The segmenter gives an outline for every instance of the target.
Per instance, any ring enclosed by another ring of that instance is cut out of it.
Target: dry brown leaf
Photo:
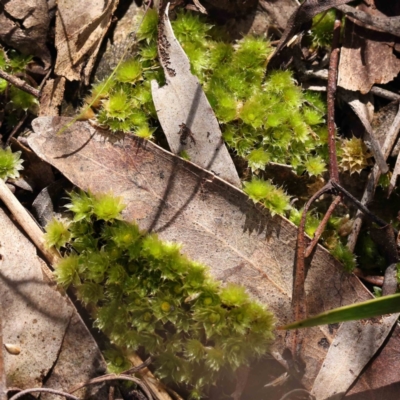
[[[157,113],[158,118],[165,134],[172,152],[179,155],[183,150],[190,156],[190,160],[201,167],[210,170],[223,179],[239,187],[241,186],[240,180],[230,155],[222,138],[222,134],[218,122],[199,81],[190,71],[190,62],[174,35],[168,16],[168,5],[160,17],[158,38],[158,49],[159,57],[165,73],[166,85],[160,87],[155,79],[151,83],[153,100]]]
[[[18,50],[25,55],[32,55],[40,58],[43,62],[46,69],[50,66],[51,58],[49,51],[46,44],[50,19],[48,13],[48,9],[47,0],[11,0],[2,3],[2,11],[0,11],[0,39],[8,45]]]
[[[394,79],[400,71],[400,59],[393,53],[395,43],[399,41],[399,38],[386,33],[382,33],[366,28],[360,23],[347,18],[346,20],[343,46],[341,52],[338,75],[338,85],[346,89],[354,91],[359,91],[364,94],[369,92],[371,88],[374,84],[384,84]],[[373,7],[368,7],[360,5],[360,9],[374,15],[381,14]]]
[[[40,103],[39,116],[55,116],[59,115],[60,107],[64,97],[65,85],[66,81],[64,77],[59,77],[55,79],[48,79],[45,84],[41,93],[40,99]]]
[[[41,265],[42,261],[36,254],[36,249],[16,227],[2,209],[0,209],[0,255],[0,300],[2,308],[3,339],[5,343],[11,343],[15,346],[20,346],[21,352],[16,356],[4,351],[5,365],[8,386],[24,388],[41,386],[43,379],[53,367],[57,359],[73,310],[62,296],[44,280]]]
[[[141,228],[157,232],[163,239],[183,243],[183,252],[192,258],[208,265],[213,275],[221,280],[244,284],[254,297],[267,304],[275,314],[279,325],[291,321],[291,299],[293,276],[293,264],[297,230],[290,222],[279,216],[271,217],[267,210],[252,203],[244,193],[208,172],[161,149],[152,143],[128,137],[122,143],[112,144],[104,138],[104,132],[97,131],[87,123],[77,123],[61,136],[55,133],[69,120],[56,117],[52,118],[38,118],[33,123],[35,133],[30,136],[29,144],[39,156],[60,170],[65,176],[82,189],[97,192],[112,192],[116,195],[122,195],[127,205],[124,216],[129,220],[137,220]],[[354,275],[344,273],[340,265],[322,248],[318,247],[308,273],[305,286],[308,312],[312,315],[339,306],[371,298],[370,294]],[[302,356],[308,366],[303,381],[307,388],[311,388],[325,357],[330,344],[334,341],[338,326],[325,326],[308,330],[302,350]],[[274,349],[281,353],[285,347],[285,334],[278,331]],[[367,330],[371,335],[381,331],[381,320],[369,323]],[[377,349],[378,344],[369,340],[368,345]],[[349,339],[346,351],[354,344]],[[389,332],[385,328],[382,337]],[[355,379],[359,371],[355,371]]]
[[[25,389],[42,386],[65,390],[74,385],[105,372],[106,365],[95,341],[87,329],[77,312],[68,299],[62,296],[55,288],[49,285],[47,277],[44,278],[43,273],[48,268],[37,255],[35,247],[0,208],[0,280],[0,299],[2,311],[3,338],[7,352],[3,352],[8,386]],[[79,395],[88,394],[95,395],[96,399],[107,400],[109,395],[98,386],[79,391]],[[54,395],[41,395],[46,399],[54,399]]]
[[[118,0],[109,0],[105,2],[92,0],[90,1],[60,0],[57,3],[55,47],[57,48],[57,56],[55,68],[55,72],[58,76],[62,76],[71,81],[76,80],[83,80],[86,85],[88,85],[91,72],[94,65],[96,56],[101,44],[101,42],[110,24],[112,15],[118,3]]]

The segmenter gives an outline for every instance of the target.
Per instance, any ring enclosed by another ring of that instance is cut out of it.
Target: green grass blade
[[[338,308],[325,312],[313,317],[286,325],[278,328],[288,330],[335,323],[362,319],[366,318],[370,318],[386,314],[395,313],[400,312],[400,293],[394,295],[386,296],[379,298]]]

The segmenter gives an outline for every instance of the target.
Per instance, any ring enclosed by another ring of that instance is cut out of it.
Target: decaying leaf
[[[201,167],[212,171],[223,179],[240,188],[240,181],[235,167],[222,138],[220,127],[213,111],[197,78],[191,73],[189,60],[174,35],[168,16],[168,6],[160,17],[158,40],[158,49],[160,61],[164,69],[166,80],[166,85],[160,88],[156,81],[152,81],[152,95],[158,118],[165,134],[172,152],[178,154],[184,150],[190,156],[190,160]]]
[[[69,120],[56,118],[38,118],[33,123],[35,133],[30,136],[29,144],[39,156],[60,170],[65,176],[82,189],[97,192],[112,192],[116,195],[122,195],[127,206],[124,217],[129,220],[136,219],[141,228],[157,232],[162,239],[183,243],[182,251],[192,258],[208,265],[213,275],[223,281],[244,284],[254,297],[267,304],[276,315],[278,324],[283,325],[291,320],[291,298],[293,279],[293,264],[296,239],[296,227],[280,216],[271,217],[267,210],[251,202],[244,193],[210,173],[163,150],[152,143],[129,137],[122,142],[113,144],[106,140],[103,132],[97,131],[87,123],[77,123],[62,135],[55,134]],[[340,306],[369,299],[371,295],[354,275],[344,273],[339,263],[322,248],[318,247],[308,272],[305,285],[308,314],[312,315]],[[303,382],[307,388],[311,388],[323,362],[330,344],[334,341],[339,326],[323,326],[308,330],[302,348],[302,356],[307,366]],[[355,340],[366,338],[371,355],[379,348],[380,343],[371,341],[369,335],[380,335],[383,339],[391,329],[380,320],[368,322],[354,339],[346,338],[342,343],[344,353],[350,352]],[[285,347],[285,334],[278,331],[274,350],[282,353]],[[364,360],[345,376],[353,374],[354,381],[368,360]],[[339,330],[347,334],[354,327],[344,324]],[[343,376],[337,376],[333,367],[331,381],[341,380]]]
[[[400,71],[400,60],[394,53],[394,44],[399,42],[399,38],[387,33],[381,33],[367,28],[358,22],[347,19],[345,26],[344,41],[340,58],[338,80],[338,85],[346,89],[354,91],[359,91],[364,94],[369,92],[372,86],[377,83],[382,84],[386,83],[394,79]],[[374,6],[370,7],[361,4],[358,8],[374,15],[382,14]]]
[[[58,76],[62,76],[71,81],[83,79],[85,84],[88,85],[91,72],[94,65],[96,56],[104,36],[111,21],[112,15],[118,3],[118,0],[109,0],[105,2],[92,0],[92,1],[79,2],[72,0],[59,0],[57,4],[55,45],[57,49],[57,56],[55,68],[55,72]]]
[[[50,66],[51,60],[51,56],[46,44],[50,19],[48,13],[48,5],[46,0],[11,0],[6,2],[2,2],[2,7],[0,13],[0,37],[1,41],[27,55],[32,55],[40,58],[43,62],[46,69]]]
[[[41,261],[36,254],[36,249],[14,225],[4,211],[0,209],[0,251],[1,255],[0,266],[0,299],[2,307],[3,339],[5,343],[10,343],[23,349],[18,357],[8,352],[4,352],[6,373],[8,386],[24,388],[40,386],[43,379],[54,365],[57,359],[63,339],[73,311],[64,298],[44,280],[41,268]]]
[[[106,369],[106,364],[95,341],[70,301],[49,285],[48,278],[44,273],[48,268],[36,254],[36,248],[14,224],[2,209],[0,209],[0,288],[0,300],[1,304],[4,347],[7,351],[3,352],[7,377],[7,386],[25,389],[42,386],[66,390],[72,386],[104,373]],[[78,395],[91,395],[100,400],[108,400],[108,394],[99,385],[81,390]],[[54,395],[42,395],[43,399],[53,399]]]

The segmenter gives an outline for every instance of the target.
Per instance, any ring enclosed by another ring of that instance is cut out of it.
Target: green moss
[[[332,42],[334,22],[335,20],[335,10],[331,10],[326,13],[320,14],[313,18],[313,22],[311,30],[311,38],[312,42],[315,47],[329,47]]]
[[[19,177],[19,170],[23,169],[22,162],[24,161],[20,159],[21,152],[16,152],[12,153],[10,148],[2,149],[0,147],[0,179],[6,180],[6,179],[10,178],[14,179]]]
[[[310,92],[303,92],[296,82],[291,71],[274,71],[265,77],[265,68],[267,60],[273,49],[265,37],[246,36],[235,44],[223,42],[206,21],[196,13],[180,11],[172,23],[175,34],[191,63],[192,72],[198,77],[220,124],[227,144],[241,157],[247,160],[252,171],[263,170],[269,162],[291,165],[300,174],[307,170],[310,175],[321,175],[326,169],[327,156],[326,145],[327,136],[320,133],[324,124],[325,104],[321,96]],[[130,132],[144,138],[151,138],[153,130],[159,126],[151,95],[150,80],[155,78],[161,86],[165,77],[158,63],[156,38],[157,24],[157,12],[149,10],[138,32],[138,56],[122,64],[116,74],[116,78],[107,86],[107,94],[101,99],[101,108],[97,115],[98,122],[114,131]],[[275,188],[271,199],[262,202],[274,212],[283,213],[288,207],[283,190]]]
[[[62,226],[62,234],[57,236],[67,237],[70,254],[60,262],[55,271],[58,282],[65,287],[74,284],[81,301],[93,310],[96,326],[103,330],[120,350],[110,350],[107,355],[112,371],[120,371],[127,368],[123,354],[123,349],[134,350],[141,346],[156,359],[156,374],[163,379],[188,386],[192,391],[192,398],[215,382],[221,374],[232,373],[240,366],[265,353],[272,339],[273,316],[263,305],[251,300],[243,287],[231,284],[225,286],[211,278],[206,267],[183,256],[179,244],[162,242],[156,235],[141,231],[136,224],[122,221],[116,210],[124,208],[119,199],[112,198],[109,194],[97,195],[82,192],[70,194],[71,202],[67,208],[76,214],[68,224]],[[92,245],[83,248],[80,242],[90,236]],[[64,241],[51,239],[51,244],[64,245]]]

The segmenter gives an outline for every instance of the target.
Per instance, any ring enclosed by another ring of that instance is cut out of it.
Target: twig
[[[44,392],[51,393],[57,395],[62,396],[68,399],[76,400],[80,400],[79,398],[67,393],[58,390],[47,388],[30,388],[32,389],[27,389],[20,392],[10,398],[9,400],[16,400],[30,393]]]
[[[0,302],[0,400],[6,400],[8,399],[7,392],[6,377],[6,373],[4,364],[3,349],[3,337],[2,322],[3,320],[2,315],[3,317],[2,309],[2,305]]]
[[[383,276],[367,275],[360,269],[359,268],[355,268],[353,271],[354,274],[361,279],[372,284],[376,286],[382,287],[384,281],[384,277]]]
[[[305,228],[307,213],[312,203],[324,193],[331,193],[333,189],[333,182],[339,183],[339,173],[336,154],[334,110],[335,102],[335,96],[337,85],[337,79],[340,48],[341,13],[336,11],[336,16],[333,33],[332,48],[329,65],[329,72],[327,88],[327,102],[328,114],[327,118],[328,130],[329,172],[330,179],[327,184],[310,198],[304,207],[300,223],[298,230],[296,252],[296,257],[293,284],[292,305],[295,320],[300,320],[306,318],[306,306],[304,285],[306,272],[305,253],[305,245],[306,241],[305,232]],[[291,337],[290,347],[295,360],[300,360],[301,340],[300,332],[297,329]]]
[[[390,91],[377,86],[372,86],[370,92],[376,96],[389,100],[394,101],[400,101],[400,95],[396,93]],[[304,81],[312,78],[324,80],[328,80],[328,70],[324,69],[319,70],[315,71],[311,70],[305,70],[303,66],[301,73],[302,73]]]
[[[342,198],[342,196],[338,195],[331,204],[328,209],[316,230],[313,238],[305,251],[305,258],[308,258],[317,244],[333,212],[337,205],[341,202]]]
[[[372,27],[377,30],[390,33],[396,36],[400,36],[400,16],[389,17],[382,15],[372,15],[371,13],[367,13],[361,10],[359,10],[347,5],[342,5],[334,7],[347,15],[356,19]]]
[[[24,123],[26,120],[28,116],[28,113],[25,113],[25,114],[21,120],[19,122],[14,128],[7,139],[6,144],[6,146],[8,146],[10,141],[15,135]]]
[[[46,244],[42,230],[32,218],[27,211],[16,198],[1,178],[0,180],[0,198],[11,212],[16,220],[35,244],[40,250],[51,265],[56,265],[60,258],[59,254],[53,248],[49,249]],[[50,279],[53,279],[50,274]]]
[[[329,64],[327,90],[327,110],[328,140],[329,162],[329,176],[331,181],[339,182],[339,173],[336,154],[335,131],[334,111],[337,85],[338,67],[340,51],[340,36],[342,12],[337,12],[334,25],[332,47]]]
[[[141,388],[148,398],[149,400],[153,400],[153,398],[146,384],[141,380],[137,378],[129,376],[121,375],[107,375],[99,377],[90,380],[86,382],[78,387],[77,386],[73,388],[68,392],[73,393],[82,388],[91,385],[102,383],[107,381],[120,380],[130,381],[136,383]]]
[[[40,92],[39,90],[34,88],[24,81],[20,79],[1,70],[0,71],[0,77],[4,79],[13,85],[22,90],[32,95],[37,98],[41,97],[40,96]]]
[[[300,389],[295,389],[287,393],[282,397],[281,396],[280,400],[288,400],[291,395],[294,394],[300,394],[300,393],[304,394],[308,394],[309,398],[313,400],[315,400],[315,398],[311,393],[304,389],[298,388]]]
[[[397,138],[398,134],[400,130],[400,106],[399,109],[392,124],[392,125],[386,135],[384,143],[382,147],[382,152],[386,160],[389,156],[392,148]],[[368,204],[372,199],[381,174],[379,167],[375,165],[372,170],[368,179],[365,190],[363,196],[361,200],[361,204],[364,205]],[[347,245],[350,250],[354,251],[355,246],[362,224],[362,214],[359,210],[355,216],[355,220],[352,231],[349,235]]]
[[[142,363],[121,373],[120,375],[127,375],[129,374],[138,372],[143,369],[147,367],[152,361],[152,357],[149,357]],[[94,382],[101,378],[114,377],[117,375],[113,374],[108,374],[100,377],[94,378],[90,381],[81,383],[76,385],[69,390],[70,394],[84,387],[91,382]]]

